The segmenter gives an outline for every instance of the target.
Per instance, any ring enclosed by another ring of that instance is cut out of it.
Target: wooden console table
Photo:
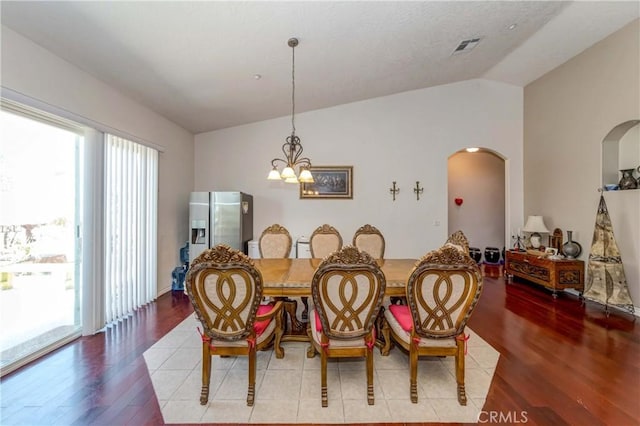
[[[585,267],[583,261],[574,259],[552,259],[517,251],[509,250],[505,256],[505,274],[510,278],[516,276],[526,280],[543,286],[553,292],[553,298],[557,297],[557,291],[572,288],[578,290],[581,294],[584,290],[584,277]]]

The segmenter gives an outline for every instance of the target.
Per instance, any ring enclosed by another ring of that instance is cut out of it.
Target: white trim
[[[143,139],[107,125],[75,113],[34,98],[3,86],[0,89],[0,96],[8,101],[7,104],[12,105],[16,103],[21,104],[22,106],[34,108],[79,124],[93,128],[104,133],[109,133],[151,148],[155,149],[161,153],[165,152],[165,147]],[[43,117],[48,117],[44,114],[39,114]],[[66,123],[62,120],[59,120],[60,123]],[[77,127],[74,131],[78,132]]]
[[[587,302],[592,302],[594,307],[598,307],[595,305],[599,305],[604,313],[607,309],[629,314],[640,318],[640,307],[634,305],[634,312],[630,312],[630,311],[622,307],[615,305],[608,304],[604,304],[598,301],[582,297],[582,293],[574,289],[565,289],[563,291],[582,298],[581,301],[584,305],[586,301]]]
[[[81,337],[81,333],[77,331],[55,342],[44,347],[39,350],[19,359],[13,363],[3,366],[0,370],[0,378],[8,374],[53,351]]]
[[[93,129],[85,131],[85,139],[84,143],[85,151],[83,193],[84,204],[81,228],[82,272],[82,332],[85,336],[95,334],[105,326],[105,308],[104,295],[105,289],[104,268],[104,152],[103,133]]]
[[[47,112],[33,108],[4,97],[0,99],[0,108],[5,111],[26,118],[69,131],[81,136],[84,134],[84,127],[78,123],[68,120]]]

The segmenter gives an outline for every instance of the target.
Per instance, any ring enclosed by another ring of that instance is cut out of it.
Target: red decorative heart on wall
[[[463,199],[461,198],[455,198],[454,201],[457,206],[459,206],[463,204]]]

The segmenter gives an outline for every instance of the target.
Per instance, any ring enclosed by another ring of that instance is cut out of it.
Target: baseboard
[[[615,310],[618,311],[625,313],[631,314],[637,317],[640,317],[640,307],[636,306],[634,306],[634,312],[630,312],[627,310],[623,308],[613,305],[607,305],[609,309]],[[577,291],[573,289],[566,289],[565,292],[581,297],[582,293]],[[586,299],[586,300],[597,304],[602,306],[602,307],[604,311],[605,305],[595,301],[594,300]]]

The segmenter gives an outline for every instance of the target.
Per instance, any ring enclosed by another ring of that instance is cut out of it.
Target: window
[[[0,337],[1,368],[4,375],[32,359],[55,348],[80,335],[81,318],[80,309],[80,279],[81,262],[77,232],[82,206],[80,192],[80,167],[83,138],[81,129],[69,123],[11,107],[3,102],[3,109],[0,113],[1,124],[0,163],[0,319],[3,328]]]

